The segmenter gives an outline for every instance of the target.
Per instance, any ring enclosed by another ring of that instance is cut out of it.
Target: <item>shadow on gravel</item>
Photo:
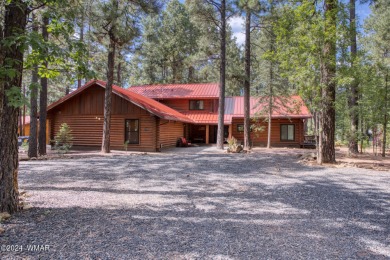
[[[0,238],[0,244],[28,244],[50,245],[50,252],[38,252],[4,253],[4,257],[77,258],[153,259],[224,258],[257,259],[263,258],[284,259],[310,258],[314,259],[337,258],[357,258],[384,259],[390,256],[390,194],[388,187],[390,176],[383,173],[375,175],[367,171],[359,171],[354,174],[345,169],[311,168],[297,164],[293,158],[280,155],[271,157],[252,155],[247,156],[207,155],[162,156],[141,156],[100,159],[64,161],[47,165],[33,162],[22,164],[21,185],[32,197],[28,199],[34,207],[11,218],[5,225],[6,231]]]

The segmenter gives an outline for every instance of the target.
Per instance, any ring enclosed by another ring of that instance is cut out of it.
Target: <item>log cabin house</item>
[[[20,132],[21,126],[23,129],[23,136],[30,136],[30,116],[25,116],[23,120],[23,118],[24,117],[20,116],[18,124],[18,136],[21,136],[21,130]],[[46,143],[49,144],[50,140],[50,135],[49,124],[48,126],[49,121],[47,121],[46,124]],[[37,135],[38,137],[39,127],[39,119],[37,119]],[[20,122],[21,120],[22,124],[20,124]],[[23,123],[24,120],[24,124]]]
[[[193,84],[175,84],[135,86],[125,89],[113,85],[110,143],[112,149],[124,149],[125,141],[129,151],[158,151],[164,148],[175,146],[179,137],[184,137],[192,143],[203,143],[207,144],[216,143],[218,116],[218,106],[219,86],[215,83],[197,83]],[[74,147],[100,147],[102,142],[105,81],[93,80],[77,90],[62,98],[48,107],[48,123],[50,131],[50,139],[54,138],[62,123],[67,123],[72,130]],[[305,120],[312,117],[299,96],[294,96],[289,99],[286,108],[273,112],[272,119],[272,133],[271,140],[272,146],[293,146],[298,147],[303,143]],[[225,138],[235,136],[239,141],[243,141],[243,97],[227,97],[225,101]],[[262,126],[263,132],[251,131],[253,146],[266,146],[267,134],[267,124],[259,120],[258,126]],[[261,108],[257,99],[251,98],[251,116],[255,116]]]

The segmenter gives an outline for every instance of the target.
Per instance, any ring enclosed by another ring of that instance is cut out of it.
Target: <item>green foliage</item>
[[[29,144],[27,140],[24,140],[21,145],[21,147],[23,150],[23,151],[27,152],[29,148]]]
[[[364,26],[366,34],[362,40],[363,44],[362,48],[365,53],[362,57],[361,76],[361,90],[362,96],[360,102],[360,116],[365,125],[365,129],[372,129],[376,128],[378,124],[386,124],[386,115],[388,118],[390,114],[389,101],[389,95],[390,91],[389,87],[390,75],[390,57],[389,53],[390,47],[389,37],[390,33],[390,2],[383,0],[379,0],[371,6],[372,13],[366,21]]]
[[[281,76],[287,78],[290,83],[297,87],[298,92],[307,100],[311,100],[312,109],[316,109],[321,99],[318,94],[320,87],[320,62],[322,58],[322,47],[324,43],[324,25],[323,15],[320,9],[310,1],[305,0],[300,3],[285,5],[279,8],[278,12],[282,13],[279,18],[274,24],[274,31],[276,38],[276,46],[277,60],[279,61],[281,70]]]
[[[237,148],[242,145],[238,144],[238,142],[236,138],[232,137],[227,139],[228,147],[228,151],[237,151]]]
[[[160,15],[146,17],[143,21],[143,32],[139,48],[137,48],[131,61],[132,75],[130,79],[131,85],[162,83],[213,82],[219,82],[219,38],[218,27],[213,23],[205,20],[204,14],[216,15],[213,9],[201,1],[187,1],[184,5],[176,0],[172,0],[168,2],[165,10]],[[227,28],[227,48],[226,52],[227,64],[227,92],[229,95],[238,94],[243,80],[243,73],[242,56],[240,48],[236,44],[231,28]]]
[[[56,151],[57,149],[59,153],[67,153],[70,149],[72,147],[72,143],[73,137],[71,133],[72,132],[69,126],[65,123],[62,123],[59,131],[57,134],[54,139],[54,147]]]
[[[19,107],[26,103],[27,101],[27,100],[22,94],[19,87],[15,86],[10,87],[12,88],[6,90],[5,93],[7,97],[8,103],[10,105],[15,107]]]
[[[265,126],[261,124],[264,120],[258,117],[256,118],[252,118],[252,123],[250,127],[253,132],[255,133],[256,137],[259,137],[261,133],[263,133],[265,130]]]
[[[129,140],[126,140],[124,143],[124,149],[127,151],[128,150]]]
[[[140,71],[138,75],[138,83],[148,83],[152,82],[157,83],[186,82],[191,75],[188,75],[190,68],[194,67],[193,60],[193,55],[197,50],[198,46],[196,40],[199,33],[190,19],[189,13],[183,4],[176,0],[172,0],[168,4],[165,10],[158,16],[150,16],[144,19],[143,23],[144,31],[141,46],[135,57],[136,66],[140,61]]]

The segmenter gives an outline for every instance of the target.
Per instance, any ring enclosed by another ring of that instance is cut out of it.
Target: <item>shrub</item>
[[[128,140],[124,142],[124,148],[127,152],[128,148],[129,140]]]
[[[24,140],[21,145],[21,149],[22,148],[24,152],[27,152],[29,148],[29,144],[27,140]]]
[[[228,150],[227,150],[228,152],[237,153],[241,152],[242,148],[242,146],[237,143],[237,139],[233,137],[227,139],[228,146]]]
[[[71,133],[72,132],[69,126],[65,123],[62,123],[59,131],[57,134],[54,139],[54,148],[60,152],[61,153],[67,153],[72,146],[72,143],[73,137]]]

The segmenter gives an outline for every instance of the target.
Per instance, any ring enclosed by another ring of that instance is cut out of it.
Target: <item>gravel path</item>
[[[296,163],[297,158],[290,155],[277,154],[273,155],[256,153],[234,155],[213,153],[169,153],[72,159],[21,162],[19,187],[29,195],[27,199],[32,208],[15,215],[2,226],[7,230],[0,237],[0,245],[22,245],[22,252],[0,252],[1,259],[13,258],[36,259],[275,259],[390,259],[390,173],[354,168],[327,168],[302,166]],[[31,252],[31,245],[47,246]]]

